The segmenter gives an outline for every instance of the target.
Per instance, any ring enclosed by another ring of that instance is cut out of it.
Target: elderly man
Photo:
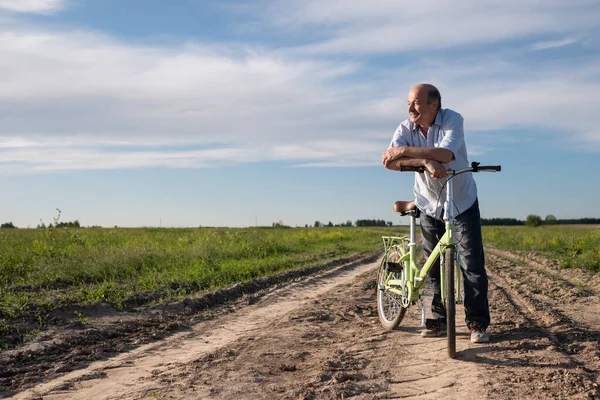
[[[441,96],[437,88],[428,84],[419,84],[412,89],[408,96],[408,108],[409,118],[402,122],[394,133],[390,147],[382,154],[382,164],[389,169],[399,171],[402,166],[425,167],[430,173],[415,173],[414,193],[416,205],[421,211],[420,224],[425,255],[429,256],[445,231],[443,219],[443,200],[437,201],[446,179],[446,169],[461,169],[469,166],[464,138],[463,118],[458,112],[441,108]],[[476,185],[471,173],[464,173],[453,178],[454,182],[454,203],[456,219],[456,236],[457,248],[463,270],[464,284],[464,303],[466,314],[466,323],[471,333],[471,342],[476,343],[489,342],[489,337],[486,330],[490,322],[488,299],[488,280],[485,268],[477,190]],[[440,321],[439,328],[427,328],[420,334],[425,337],[434,337],[445,334],[445,307],[441,300],[439,258],[429,274],[433,287],[432,313],[434,318]]]

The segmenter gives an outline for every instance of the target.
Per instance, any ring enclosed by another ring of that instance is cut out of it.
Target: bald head
[[[415,86],[411,91],[411,92],[415,91],[426,98],[428,104],[433,104],[434,101],[437,101],[437,110],[441,109],[441,95],[438,89],[434,86],[430,84],[423,83]]]
[[[408,98],[408,111],[412,122],[426,129],[428,129],[433,123],[438,112],[441,108],[441,96],[437,88],[430,84],[418,84],[410,92]]]

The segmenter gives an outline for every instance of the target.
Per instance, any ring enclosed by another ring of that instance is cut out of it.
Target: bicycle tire
[[[393,247],[385,256],[378,271],[377,282],[377,307],[379,320],[384,329],[388,331],[394,330],[402,321],[406,313],[407,308],[401,306],[399,295],[386,291],[384,285],[385,280],[390,272],[387,267],[387,262],[397,263],[403,254],[400,249]],[[405,268],[404,264],[401,272],[393,272],[399,275],[395,278],[401,277],[401,274],[405,273]]]
[[[445,277],[445,286],[446,302],[445,300],[447,331],[447,346],[448,356],[451,358],[455,358],[456,352],[456,327],[455,320],[456,312],[455,275],[455,248],[448,248],[445,252],[444,257],[445,271],[444,269]]]

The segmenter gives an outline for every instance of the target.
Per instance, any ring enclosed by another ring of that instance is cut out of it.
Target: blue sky
[[[83,225],[120,226],[247,226],[277,222],[303,226],[317,221],[338,223],[363,218],[405,222],[392,212],[393,201],[412,198],[412,174],[387,171],[379,163],[397,125],[408,116],[405,107],[408,90],[419,82],[433,83],[442,91],[443,105],[463,114],[470,159],[504,166],[500,174],[477,174],[482,217],[525,217],[531,213],[562,218],[599,217],[597,203],[600,192],[597,161],[600,153],[600,126],[596,119],[600,107],[600,4],[597,0],[561,1],[555,0],[451,1],[350,0],[224,1],[182,0],[0,0],[0,179],[4,191],[0,199],[0,219],[24,227],[51,221],[59,207],[64,220],[78,219]]]

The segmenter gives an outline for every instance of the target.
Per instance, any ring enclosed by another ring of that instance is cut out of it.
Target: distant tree
[[[593,218],[585,217],[587,218],[573,219],[563,219],[557,220],[558,225],[559,224],[600,224],[600,218]]]
[[[508,226],[524,225],[524,221],[518,220],[514,218],[493,218],[489,219],[483,218],[481,220],[481,224],[484,225]]]
[[[333,227],[334,226],[332,222],[330,220],[329,223],[328,222],[327,227]]]
[[[12,222],[8,222],[0,225],[0,229],[11,229],[16,228]]]
[[[390,228],[391,227],[393,226],[393,222],[392,221],[388,221],[387,224]]]
[[[316,222],[315,220],[314,227],[317,228],[321,227],[323,226],[321,222],[317,220]]]
[[[545,220],[545,224],[548,225],[553,225],[557,224],[557,218],[553,215],[550,214],[546,216]]]
[[[376,220],[362,219],[356,221],[356,226],[385,226],[387,225],[386,221],[382,220]]]
[[[54,225],[55,228],[80,228],[80,224],[78,220],[74,220],[76,221],[62,222],[56,222]],[[52,225],[51,223],[50,226]]]
[[[527,216],[525,223],[528,226],[534,227],[538,227],[542,224],[542,220],[540,216],[532,214],[531,214]]]

